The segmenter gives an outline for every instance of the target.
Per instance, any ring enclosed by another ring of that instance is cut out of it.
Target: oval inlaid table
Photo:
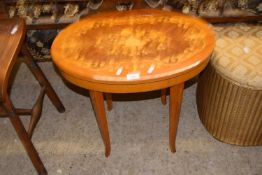
[[[134,10],[125,12],[106,12],[93,15],[79,21],[70,25],[58,34],[52,45],[51,52],[54,62],[61,72],[63,77],[70,82],[78,86],[88,89],[90,93],[91,100],[95,113],[102,138],[105,145],[105,155],[109,156],[111,150],[108,126],[105,111],[103,93],[128,93],[143,92],[170,88],[169,117],[169,143],[171,151],[175,153],[175,141],[184,87],[184,82],[198,74],[206,67],[210,56],[214,48],[215,39],[213,31],[209,25],[203,21],[197,18],[183,15],[179,13],[156,10]]]

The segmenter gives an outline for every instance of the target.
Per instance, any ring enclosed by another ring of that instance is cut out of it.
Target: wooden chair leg
[[[65,111],[65,109],[62,103],[56,93],[47,79],[38,65],[36,64],[27,48],[26,44],[25,43],[22,47],[21,51],[24,56],[25,56],[24,60],[23,60],[35,77],[38,81],[41,86],[46,88],[46,93],[49,98],[54,105],[60,113]]]
[[[37,124],[40,119],[42,113],[43,99],[44,101],[45,92],[45,88],[42,88],[37,100],[34,105],[31,111],[31,117],[29,125],[28,134],[30,139],[31,139],[35,128]]]
[[[105,93],[106,100],[107,104],[107,107],[108,111],[111,111],[113,107],[112,96],[112,94],[110,93]]]
[[[32,142],[27,133],[25,128],[18,115],[16,115],[14,108],[9,98],[7,101],[5,105],[4,105],[6,109],[8,114],[9,114],[9,118],[13,126],[27,153],[31,161],[39,175],[47,175],[47,172]]]
[[[4,118],[8,117],[8,114],[5,109],[2,105],[2,103],[0,100],[0,118]]]
[[[176,148],[175,144],[177,132],[177,130],[179,119],[181,107],[183,95],[184,85],[184,83],[183,83],[170,87],[170,94],[169,113],[169,142],[170,148],[172,153],[176,152]]]
[[[165,88],[166,89],[162,89],[161,92],[161,101],[163,105],[166,105],[167,103],[166,99],[167,93],[167,89]]]
[[[15,110],[17,115],[31,115],[32,111],[32,109],[26,109],[16,108]]]

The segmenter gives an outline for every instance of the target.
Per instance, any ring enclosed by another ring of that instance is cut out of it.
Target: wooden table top
[[[212,28],[205,22],[195,17],[186,16],[179,13],[162,11],[163,10],[133,10],[125,12],[112,12],[100,13],[86,18],[69,26],[59,33],[52,46],[51,52],[54,62],[63,73],[84,80],[95,82],[117,84],[129,84],[163,79],[174,76],[178,76],[207,61],[214,47],[215,39]]]

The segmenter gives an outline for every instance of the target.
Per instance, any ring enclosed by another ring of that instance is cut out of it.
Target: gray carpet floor
[[[171,153],[168,146],[168,105],[162,106],[158,92],[139,94],[114,95],[113,111],[107,112],[110,133],[112,150],[109,158],[104,157],[104,146],[96,122],[87,91],[69,85],[64,82],[54,69],[52,63],[41,63],[40,65],[66,107],[66,113],[59,114],[46,96],[45,100],[42,117],[35,131],[33,142],[50,175],[70,175],[192,175],[262,175],[262,147],[242,147],[226,144],[216,140],[208,133],[200,121],[197,112],[195,98],[196,83],[185,89],[176,143],[177,149],[176,154]],[[24,150],[22,145],[8,119],[0,119],[0,175],[32,175],[37,174]],[[39,86],[25,66],[21,65],[15,78],[11,93],[12,99],[16,107],[31,107],[39,92]],[[28,125],[28,117],[24,116],[22,118],[25,125]]]

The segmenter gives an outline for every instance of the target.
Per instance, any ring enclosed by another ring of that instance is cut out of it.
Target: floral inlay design
[[[132,72],[147,68],[151,65],[154,65],[156,69],[171,66],[187,60],[201,51],[206,47],[205,39],[207,35],[198,26],[184,20],[183,17],[157,16],[148,16],[130,17],[121,17],[116,19],[112,18],[108,18],[96,20],[92,18],[87,19],[77,23],[69,28],[75,33],[66,32],[70,30],[63,31],[60,37],[58,37],[61,43],[60,46],[56,46],[56,50],[63,54],[64,57],[71,60],[77,60],[77,63],[94,70],[114,72],[120,67]]]

